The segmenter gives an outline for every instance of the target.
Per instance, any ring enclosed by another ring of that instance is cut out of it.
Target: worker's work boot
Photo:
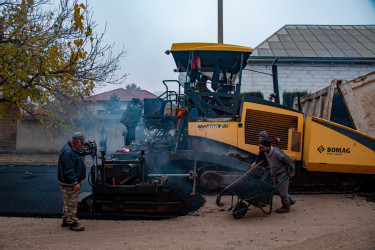
[[[75,222],[75,223],[69,225],[69,229],[73,231],[83,231],[86,229],[82,226],[78,224],[80,223]]]
[[[290,205],[292,205],[296,204],[296,201],[293,199],[290,200]]]
[[[65,219],[63,219],[61,226],[62,227],[68,227],[69,225]]]
[[[280,208],[276,209],[276,213],[289,213],[290,209],[290,207],[283,206]]]

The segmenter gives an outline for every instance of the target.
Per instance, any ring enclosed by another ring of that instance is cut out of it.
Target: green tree
[[[112,94],[114,95],[111,95],[109,100],[108,100],[106,104],[106,108],[108,113],[111,114],[119,113],[121,111],[120,108],[121,108],[120,99],[116,94]]]
[[[127,75],[116,76],[115,72],[119,69],[119,61],[127,52],[123,50],[114,56],[112,52],[112,45],[103,44],[102,40],[104,33],[99,33],[94,32],[96,24],[92,17],[92,12],[86,4],[79,3],[78,0],[60,0],[58,7],[53,8],[54,0],[2,0],[0,6],[0,115],[5,114],[10,103],[21,109],[20,117],[28,115],[40,122],[46,128],[66,127],[73,122],[72,116],[78,105],[83,99],[91,94],[95,86],[99,86],[108,83],[112,84],[121,83]]]
[[[132,84],[127,84],[125,87],[126,90],[141,90],[141,88],[134,83],[130,83]]]

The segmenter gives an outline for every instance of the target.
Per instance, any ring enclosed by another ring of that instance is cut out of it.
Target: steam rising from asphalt
[[[124,142],[127,132],[126,127],[120,122],[121,116],[125,110],[120,110],[117,112],[110,114],[107,113],[102,110],[94,110],[94,107],[86,106],[87,107],[79,112],[80,118],[75,120],[76,129],[82,132],[87,140],[95,140],[97,144],[99,150],[104,150],[103,146],[100,146],[100,142],[104,139],[99,135],[104,127],[107,140],[106,139],[107,151],[107,156],[119,150],[124,147],[125,143]],[[147,137],[144,131],[142,118],[137,127],[136,132],[136,140],[145,141]]]

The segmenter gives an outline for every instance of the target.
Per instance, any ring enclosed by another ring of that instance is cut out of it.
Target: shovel
[[[235,181],[223,189],[217,196],[216,202],[215,202],[217,206],[222,206],[224,205],[220,203],[221,199],[222,193],[230,187],[237,183],[252,171],[262,163],[264,161],[260,161],[259,163],[254,166],[254,167],[249,170]]]

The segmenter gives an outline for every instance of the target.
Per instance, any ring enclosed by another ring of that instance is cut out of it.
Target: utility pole
[[[223,43],[223,0],[218,0],[218,43]]]

